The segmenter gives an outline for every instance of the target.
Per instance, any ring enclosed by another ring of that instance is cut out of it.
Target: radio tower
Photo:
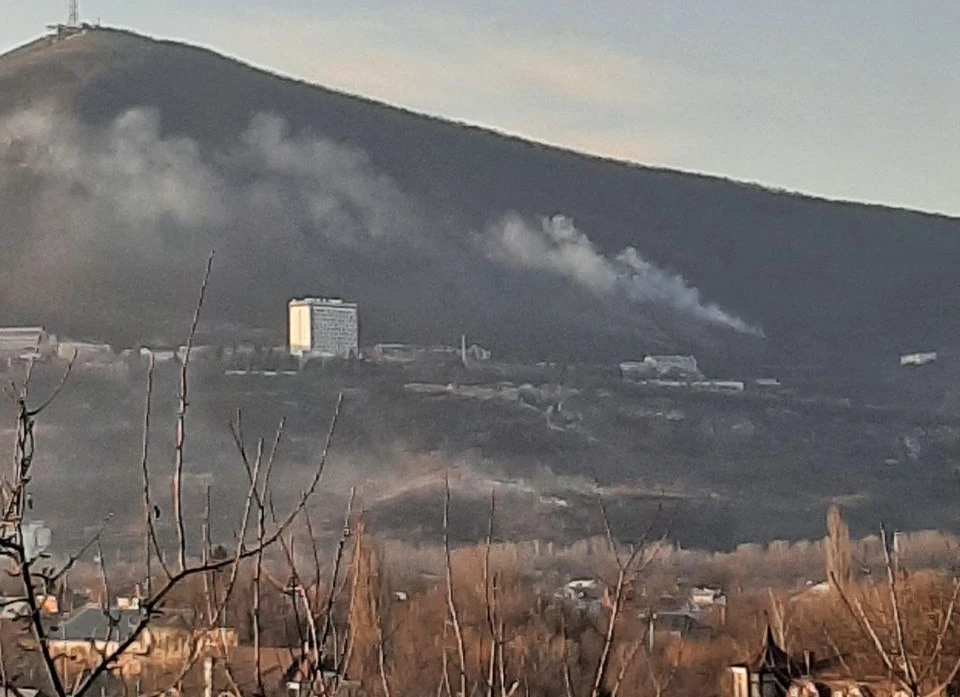
[[[68,13],[67,26],[74,28],[79,26],[79,0],[68,0]]]

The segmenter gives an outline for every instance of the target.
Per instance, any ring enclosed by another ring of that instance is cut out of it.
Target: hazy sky
[[[81,18],[204,45],[286,74],[426,112],[603,155],[650,164],[712,173],[838,198],[848,198],[960,214],[960,4],[955,0],[510,0],[354,0],[340,3],[302,0],[81,0]],[[0,47],[10,47],[39,35],[44,24],[65,17],[65,0],[0,0]]]

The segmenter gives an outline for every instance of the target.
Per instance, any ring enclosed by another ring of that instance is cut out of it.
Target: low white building
[[[625,361],[619,364],[620,371],[623,378],[628,379],[657,379],[661,378],[687,380],[703,380],[704,376],[699,368],[696,358],[691,355],[648,355],[641,361]]]
[[[900,355],[900,367],[913,366],[920,366],[937,361],[938,353],[934,351],[932,352],[922,352]]]
[[[155,349],[147,347],[140,347],[139,352],[140,357],[148,360],[151,356],[156,364],[171,362],[177,358],[177,354],[175,350],[171,349]]]
[[[48,550],[52,542],[52,533],[49,527],[42,521],[24,521],[17,527],[14,523],[0,522],[0,535],[9,538],[20,538],[25,557],[29,562],[37,559]]]
[[[726,597],[721,588],[709,587],[694,587],[690,593],[690,601],[694,607],[701,608],[726,605]]]
[[[694,389],[716,392],[743,392],[745,389],[745,383],[742,381],[728,380],[708,380],[704,381],[695,381],[688,384]]]
[[[0,355],[17,356],[24,354],[34,353],[48,344],[51,339],[42,326],[27,326],[25,327],[0,327]]]
[[[649,355],[644,358],[644,364],[653,370],[657,375],[677,374],[702,377],[696,358],[691,355]]]
[[[57,345],[57,353],[58,357],[64,360],[69,360],[75,357],[77,362],[81,364],[88,362],[109,362],[115,359],[115,354],[112,347],[108,344],[99,344],[86,342],[64,341]]]

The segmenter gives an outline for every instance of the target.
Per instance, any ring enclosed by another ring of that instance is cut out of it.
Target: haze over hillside
[[[45,38],[0,57],[0,238],[7,252],[0,257],[1,323],[42,322],[67,333],[127,343],[179,339],[189,317],[204,256],[213,247],[219,254],[207,318],[222,331],[267,327],[281,340],[288,297],[312,293],[342,295],[361,302],[364,341],[450,341],[463,332],[502,352],[556,359],[617,360],[655,350],[691,349],[716,360],[734,357],[797,364],[880,365],[902,350],[960,345],[956,275],[960,253],[960,226],[955,219],[876,207],[824,201],[696,175],[601,160],[427,117],[271,75],[201,49],[100,29],[53,45]]]

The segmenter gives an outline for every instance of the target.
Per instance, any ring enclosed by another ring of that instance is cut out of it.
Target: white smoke
[[[376,170],[364,152],[305,132],[291,133],[282,118],[259,114],[232,145],[220,151],[207,150],[190,138],[165,133],[156,110],[134,108],[104,127],[93,127],[67,115],[40,110],[22,112],[0,122],[0,234],[11,251],[0,259],[0,297],[29,308],[57,307],[66,296],[95,307],[101,297],[91,293],[78,300],[77,289],[105,287],[141,290],[141,274],[150,274],[156,288],[169,269],[182,269],[185,261],[214,248],[226,254],[232,270],[246,283],[272,284],[277,293],[297,292],[317,276],[334,285],[363,275],[364,264],[390,262],[395,269],[412,268],[449,283],[463,281],[493,305],[501,292],[496,275],[505,268],[523,272],[532,268],[566,277],[596,296],[624,296],[635,302],[664,306],[740,332],[760,334],[759,330],[702,298],[684,279],[647,261],[632,247],[608,258],[566,218],[556,217],[530,227],[517,215],[508,215],[481,239],[482,263],[477,263],[462,235],[438,214],[425,215],[393,179]],[[522,299],[531,313],[553,298],[531,295]],[[394,281],[420,287],[419,279],[403,277]]]
[[[85,215],[96,216],[98,223],[104,223],[106,214],[125,225],[152,225],[166,219],[179,225],[196,226],[223,223],[228,217],[223,185],[218,176],[203,162],[195,143],[187,138],[161,136],[159,120],[153,111],[133,110],[122,115],[103,131],[85,127],[73,118],[36,111],[22,112],[0,123],[0,155],[6,143],[8,160],[28,169],[31,175],[42,179],[46,200],[65,198],[78,207],[71,208],[81,224]],[[95,208],[103,203],[109,208]]]
[[[400,243],[414,244],[420,235],[411,201],[391,178],[377,171],[362,151],[307,134],[291,135],[284,120],[274,115],[257,115],[242,137],[240,146],[227,160],[234,167],[241,163],[255,175],[255,183],[240,194],[246,199],[254,195],[259,203],[296,215],[302,224],[318,228],[330,242],[350,246],[361,245],[366,241],[400,237]]]
[[[265,234],[293,220],[318,232],[331,242],[349,245],[413,229],[407,220],[411,205],[393,181],[377,173],[361,151],[305,134],[291,135],[281,117],[262,114],[255,117],[234,148],[219,154],[204,153],[193,139],[163,134],[158,112],[148,109],[132,109],[103,129],[93,128],[65,115],[39,111],[22,112],[0,123],[0,177],[11,160],[41,179],[47,201],[69,201],[71,229],[94,227],[100,235],[115,226],[140,237],[153,226],[168,224],[187,229],[247,226],[251,218],[272,220],[272,224],[261,231]]]
[[[599,295],[610,296],[620,294],[635,302],[661,305],[712,324],[720,325],[741,333],[763,336],[762,330],[727,312],[715,304],[703,302],[700,291],[688,284],[682,276],[668,271],[644,259],[634,247],[627,247],[614,257],[604,256],[586,234],[578,230],[570,219],[560,215],[541,219],[539,226],[531,226],[517,214],[509,214],[487,231],[488,252],[491,258],[514,267],[549,272],[569,279]]]
[[[271,321],[278,299],[310,291],[375,296],[378,290],[361,284],[366,260],[429,258],[432,241],[413,202],[393,180],[379,172],[362,151],[304,131],[292,132],[281,118],[267,114],[256,115],[238,137],[215,149],[165,129],[155,109],[133,108],[105,125],[91,125],[58,110],[35,108],[0,119],[0,310],[10,321],[43,322],[84,337],[130,341],[147,332],[180,331],[172,318],[184,315],[196,266],[212,248],[217,251],[220,316],[250,328]],[[123,313],[135,317],[132,323],[121,322]]]

